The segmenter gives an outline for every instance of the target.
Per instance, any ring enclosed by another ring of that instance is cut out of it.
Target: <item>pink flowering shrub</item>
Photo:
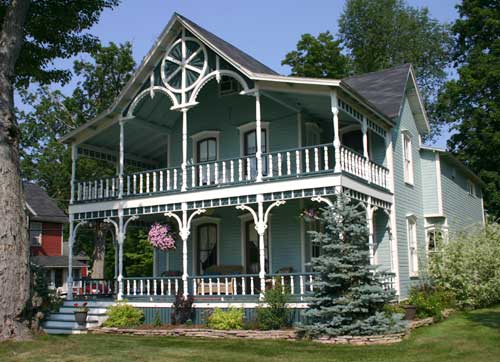
[[[149,231],[148,235],[148,239],[152,246],[161,250],[171,250],[175,249],[175,241],[174,236],[169,225],[162,225],[158,223],[154,223]]]

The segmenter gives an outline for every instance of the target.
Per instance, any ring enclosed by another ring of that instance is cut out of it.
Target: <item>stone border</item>
[[[88,330],[88,334],[107,334],[122,335],[145,336],[175,336],[222,339],[242,339],[265,340],[286,340],[293,341],[300,340],[295,329],[266,331],[258,330],[219,330],[204,328],[186,328],[164,329],[144,329],[100,327]],[[398,343],[408,336],[412,330],[417,328],[435,323],[437,321],[432,317],[419,320],[411,321],[407,331],[394,334],[366,336],[341,336],[335,337],[323,336],[311,340],[319,343],[335,345],[384,345]],[[454,311],[450,309],[443,311],[443,317],[446,318]]]
[[[146,330],[134,329],[125,329],[101,327],[103,328],[89,329],[87,333],[94,334],[108,334],[123,335],[146,336],[174,336],[195,337],[224,339],[242,339],[265,340],[287,340],[292,341],[299,340],[296,330],[275,330],[271,331],[251,330],[219,330],[199,328],[157,329]],[[324,344],[341,344],[364,345],[372,345],[389,344],[401,342],[407,333],[403,332],[398,334],[371,336],[352,336],[330,337],[322,337],[312,340]]]

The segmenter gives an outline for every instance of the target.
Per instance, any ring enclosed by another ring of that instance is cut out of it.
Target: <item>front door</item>
[[[257,231],[255,229],[255,223],[252,221],[250,221],[245,224],[245,244],[246,266],[246,274],[258,274],[260,269],[259,258],[259,239]],[[265,268],[267,274],[269,271],[269,255],[268,234],[266,229],[264,240],[265,250]]]

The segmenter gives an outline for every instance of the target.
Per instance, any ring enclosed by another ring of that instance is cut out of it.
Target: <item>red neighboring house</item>
[[[63,229],[65,224],[68,223],[68,218],[64,211],[60,209],[57,205],[40,186],[32,183],[25,182],[24,187],[29,224],[30,251],[31,261],[47,270],[47,280],[51,288],[59,288],[62,292],[66,292],[66,283],[68,275],[68,261],[67,252],[63,238]],[[73,258],[73,278],[87,277],[87,257],[83,256]]]

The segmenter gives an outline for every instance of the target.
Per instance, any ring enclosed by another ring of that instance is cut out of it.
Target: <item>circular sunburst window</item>
[[[189,37],[179,39],[173,43],[167,51],[162,63],[161,74],[163,82],[167,88],[176,93],[191,90],[204,75],[207,67],[207,53],[205,47],[196,38]],[[183,87],[183,78],[185,83]]]

